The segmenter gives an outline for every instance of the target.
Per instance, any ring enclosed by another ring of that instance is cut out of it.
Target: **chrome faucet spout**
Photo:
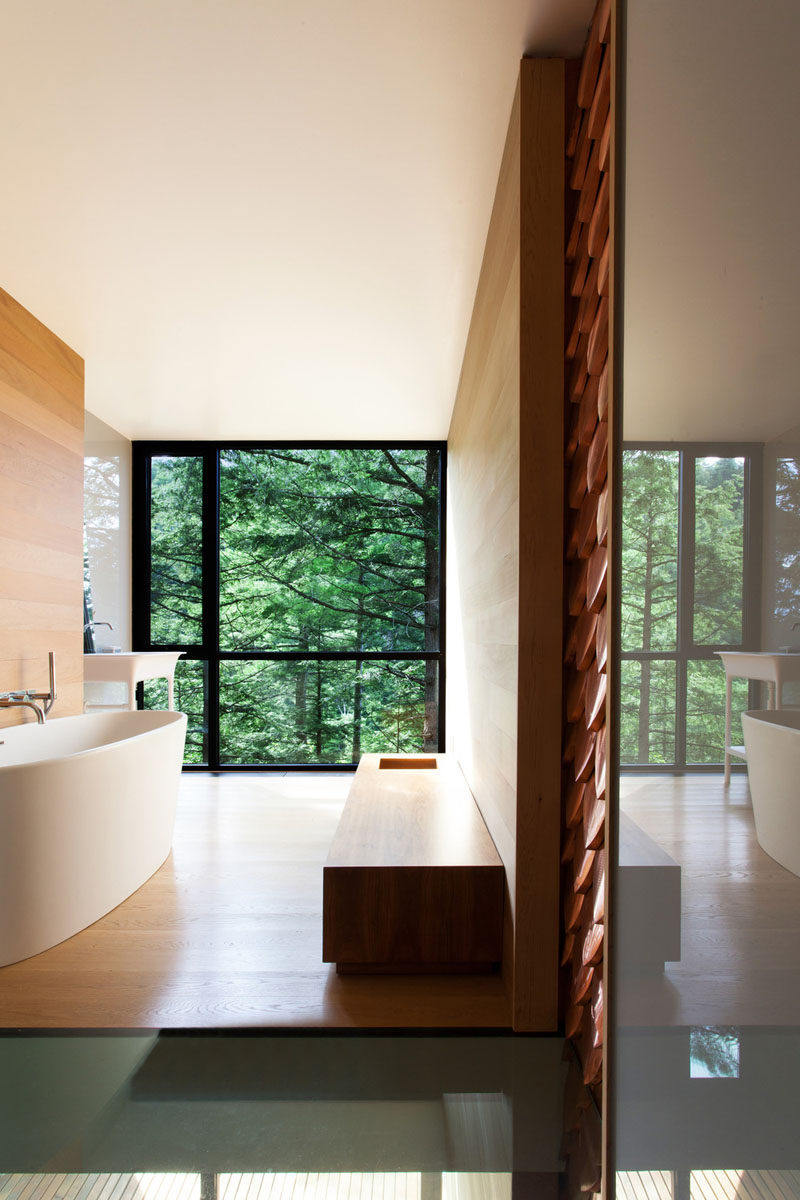
[[[45,712],[41,706],[35,699],[31,698],[16,697],[12,695],[4,695],[0,697],[0,708],[21,707],[30,708],[36,715],[37,724],[45,724]]]

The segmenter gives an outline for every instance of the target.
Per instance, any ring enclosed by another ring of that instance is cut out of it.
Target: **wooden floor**
[[[129,899],[85,931],[34,958],[0,969],[0,1028],[59,1028],[412,1027],[507,1028],[507,1006],[499,975],[447,977],[340,977],[321,960],[322,868],[353,776],[346,774],[277,774],[183,775],[173,850],[165,865]]]
[[[797,1025],[800,988],[800,880],[769,857],[757,843],[745,774],[734,775],[728,796],[723,789],[722,775],[621,777],[621,807],[682,866],[682,959],[667,965],[664,976],[616,979],[619,1024],[626,1026],[691,1025]]]

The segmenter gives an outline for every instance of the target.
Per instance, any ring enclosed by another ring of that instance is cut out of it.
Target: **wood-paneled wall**
[[[507,887],[504,967],[509,994],[512,986],[513,934],[516,882],[516,770],[519,552],[519,246],[520,94],[516,91],[448,441],[448,631],[447,696],[448,746],[455,752],[505,866]]]
[[[504,970],[516,1030],[549,1030],[557,1027],[561,662],[563,363],[564,63],[560,60],[524,60],[512,111],[448,443],[450,528],[448,544],[448,723],[450,740],[505,865],[508,891]]]
[[[56,653],[58,700],[51,714],[55,717],[83,711],[82,598],[84,360],[0,288],[0,691],[21,689],[48,690],[48,650]],[[29,710],[0,710],[0,727],[34,719]]]

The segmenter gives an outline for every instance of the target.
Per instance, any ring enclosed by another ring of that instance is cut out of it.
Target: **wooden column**
[[[564,226],[564,60],[522,60],[448,443],[451,536],[448,545],[449,577],[448,720],[454,749],[504,864],[507,885],[503,969],[513,1027],[521,1031],[555,1031],[558,1026],[558,977],[562,594],[563,556]]]
[[[518,674],[516,884],[516,933],[514,953],[513,1021],[516,1030],[556,1030],[558,1023],[558,962],[561,694],[562,690],[563,566],[564,214],[565,62],[559,59],[523,59],[521,66],[520,274],[519,635]]]

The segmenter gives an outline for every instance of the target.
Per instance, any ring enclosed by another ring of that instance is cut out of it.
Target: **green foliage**
[[[673,660],[655,660],[643,664],[633,660],[623,660],[621,667],[621,760],[626,763],[647,764],[669,764],[675,761],[676,678],[676,666]],[[642,722],[643,685],[645,690],[646,719]],[[640,724],[644,725],[641,746],[639,739]]]
[[[623,467],[622,612],[622,650],[675,650],[677,634],[679,455],[676,451],[634,451],[624,451]]]
[[[439,452],[435,450],[317,449],[225,450],[220,457],[220,552],[219,649],[222,653],[279,652],[401,653],[439,650]],[[438,667],[435,660],[354,661],[244,659],[220,660],[220,756],[223,763],[331,763],[356,761],[364,751],[437,749],[438,734]],[[153,567],[151,609],[152,640],[158,644],[199,644],[202,640],[202,464],[199,458],[153,458],[151,530]],[[185,667],[178,706],[191,713],[187,761],[207,761],[205,702],[201,676]]]
[[[775,575],[774,616],[780,620],[800,619],[800,539],[797,534],[800,527],[800,457],[779,457],[776,463],[775,496]]]
[[[741,644],[742,634],[744,515],[744,472],[742,459],[728,458],[697,459],[695,483],[695,568],[694,591],[694,643],[704,645]]]
[[[366,662],[359,665],[349,661],[261,661],[224,661],[221,665],[221,759],[223,763],[339,763],[356,761],[363,752],[418,751],[423,743],[425,664],[419,661]],[[355,710],[357,703],[361,706],[357,725]]]
[[[184,762],[192,764],[204,764],[208,759],[207,745],[208,723],[205,698],[206,694],[206,664],[201,660],[180,659],[176,665],[174,680],[174,697],[175,709],[186,714],[188,718],[188,725],[184,756]],[[154,679],[144,682],[144,708],[166,709],[168,700],[166,679]]]
[[[676,761],[676,690],[679,685],[676,660],[657,657],[658,652],[686,656],[686,761],[690,763],[719,763],[724,755],[724,674],[720,660],[697,657],[694,648],[742,644],[744,513],[744,459],[709,457],[695,459],[693,611],[689,629],[678,629],[680,573],[688,571],[689,563],[679,555],[680,455],[676,450],[625,450],[623,460],[622,613],[622,651],[655,652],[652,657],[623,661],[621,696],[621,762],[643,764],[669,764]],[[747,707],[747,687],[743,680],[734,685],[733,736],[739,740],[739,713]]]
[[[151,640],[154,644],[195,645],[202,643],[202,504],[203,466],[201,457],[158,456],[152,458],[150,531],[151,541]]]
[[[222,457],[220,532],[221,559],[220,640],[224,650],[421,650],[438,646],[426,646],[426,622],[438,629],[438,590],[426,585],[426,546],[438,544],[438,470],[430,470],[435,451],[305,450],[226,451]]]

